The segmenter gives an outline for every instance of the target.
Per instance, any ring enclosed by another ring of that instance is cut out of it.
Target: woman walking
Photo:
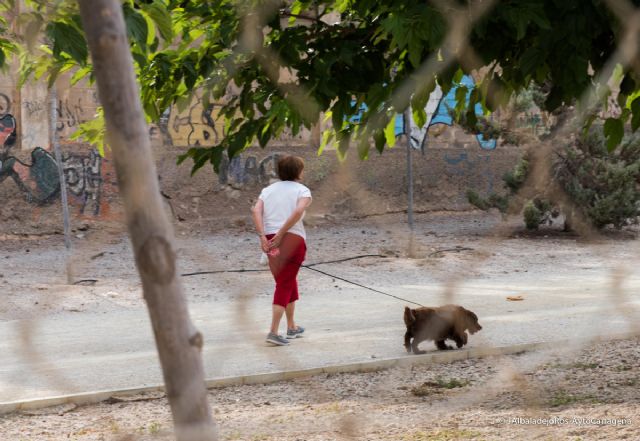
[[[258,200],[252,210],[252,216],[260,241],[262,250],[268,255],[269,266],[276,283],[272,308],[272,322],[266,341],[272,344],[282,346],[290,344],[287,339],[301,337],[304,331],[303,327],[297,325],[294,318],[295,304],[299,297],[297,281],[297,275],[306,253],[306,235],[302,220],[306,209],[312,201],[310,190],[299,182],[303,179],[304,161],[298,156],[285,156],[277,161],[277,171],[280,181],[270,185],[262,190]],[[286,338],[278,334],[279,326],[283,315],[286,315],[287,327]]]

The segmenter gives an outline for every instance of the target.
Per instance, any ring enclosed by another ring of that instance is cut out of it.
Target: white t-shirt
[[[310,191],[306,186],[294,181],[278,181],[263,189],[259,197],[263,201],[264,207],[263,212],[264,234],[275,234],[284,224],[295,209],[300,198],[311,197]],[[305,230],[301,219],[287,231],[296,234],[300,236],[306,240]]]

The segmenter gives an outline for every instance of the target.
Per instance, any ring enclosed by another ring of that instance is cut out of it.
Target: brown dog
[[[445,339],[453,339],[459,349],[467,343],[467,329],[472,335],[482,329],[478,321],[477,315],[471,311],[457,305],[445,305],[440,307],[422,307],[414,309],[405,306],[404,319],[407,329],[404,340],[404,345],[408,353],[421,354],[426,352],[418,349],[419,343],[425,340],[434,340],[438,349],[443,350],[454,348],[445,344]]]

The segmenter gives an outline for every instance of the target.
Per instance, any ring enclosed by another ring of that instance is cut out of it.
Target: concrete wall
[[[293,152],[307,158],[307,182],[316,196],[313,210],[351,214],[366,214],[406,209],[406,149],[399,147],[390,149],[380,156],[374,151],[368,161],[362,162],[351,158],[341,165],[330,149],[318,158],[315,149],[320,137],[320,130],[304,131],[295,138],[285,133],[266,150],[254,147],[231,161],[224,161],[220,175],[215,175],[208,166],[193,178],[189,176],[191,164],[175,165],[176,156],[191,146],[215,145],[223,137],[224,124],[216,119],[221,103],[205,108],[196,97],[190,106],[181,111],[173,107],[163,117],[159,124],[150,126],[149,130],[168,207],[175,219],[206,219],[246,213],[258,190],[275,176],[274,165],[278,154]],[[29,84],[19,91],[9,77],[0,86],[0,189],[0,222],[9,222],[17,228],[61,225],[59,184],[54,153],[50,144],[50,103],[45,84]],[[416,209],[469,209],[464,193],[470,187],[484,194],[501,189],[501,175],[513,166],[519,153],[514,147],[485,151],[480,149],[475,138],[456,128],[437,126],[430,128],[430,139],[425,154],[414,151]],[[121,220],[116,181],[109,150],[103,158],[90,146],[72,141],[70,137],[80,123],[93,119],[99,100],[94,89],[85,85],[71,86],[62,78],[57,89],[55,130],[62,148],[64,173],[70,196],[71,210],[74,220]]]
[[[223,162],[220,174],[214,174],[210,167],[206,167],[190,179],[188,167],[176,167],[173,158],[181,149],[170,149],[162,155],[165,159],[159,159],[159,172],[162,177],[161,184],[174,218],[180,221],[204,221],[214,219],[230,219],[234,222],[240,218],[249,223],[249,208],[255,201],[262,187],[275,180],[274,164],[280,155],[291,153],[301,156],[306,160],[304,183],[311,188],[314,198],[311,214],[330,214],[336,216],[359,216],[404,211],[407,207],[406,149],[401,147],[387,150],[382,155],[374,154],[366,161],[361,161],[354,155],[343,162],[339,161],[334,151],[326,151],[318,158],[316,149],[310,146],[284,148],[250,149],[231,160]],[[516,149],[484,151],[471,144],[471,148],[433,146],[423,153],[413,151],[415,206],[416,211],[441,210],[464,210],[473,208],[467,202],[465,192],[471,188],[483,195],[502,190],[502,175],[512,168],[521,153]]]

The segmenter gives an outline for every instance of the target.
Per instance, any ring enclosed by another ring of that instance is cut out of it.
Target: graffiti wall
[[[63,89],[58,92],[58,97],[56,105],[56,130],[59,141],[63,144],[71,142],[69,138],[79,125],[94,118],[98,105],[97,93],[93,88],[81,87],[79,88]]]
[[[225,154],[221,163],[218,175],[218,180],[219,184],[225,185],[229,184],[237,188],[254,185],[268,185],[272,180],[277,179],[276,165],[281,153],[271,153],[259,160],[256,155],[247,154],[234,156],[230,161]]]
[[[265,150],[254,147],[231,159],[224,157],[218,174],[208,167],[190,177],[190,163],[176,167],[176,157],[191,146],[212,146],[220,142],[224,134],[224,122],[219,116],[223,102],[204,106],[201,98],[195,97],[188,107],[167,109],[158,123],[149,127],[149,135],[155,150],[162,191],[175,219],[186,220],[195,217],[215,217],[220,212],[245,214],[257,190],[276,179],[276,162],[281,154],[298,153],[307,159],[307,181],[314,190],[331,196],[325,199],[327,211],[349,204],[335,203],[331,197],[347,200],[350,189],[363,189],[371,194],[377,194],[384,204],[376,202],[369,210],[402,210],[406,199],[406,149],[390,149],[381,156],[374,155],[366,162],[353,161],[348,176],[352,183],[341,189],[335,186],[336,174],[345,175],[335,152],[328,148],[320,158],[316,153],[321,133],[319,127],[294,136],[286,131]],[[60,188],[58,166],[49,142],[51,108],[46,88],[35,84],[31,90],[13,90],[8,84],[0,87],[0,218],[14,217],[17,224],[27,218],[60,223]],[[501,190],[501,175],[511,167],[518,153],[507,152],[492,145],[483,145],[480,140],[441,120],[446,114],[445,97],[437,96],[429,108],[430,123],[420,131],[400,120],[401,133],[409,134],[413,146],[423,151],[414,151],[414,166],[416,206],[423,209],[469,209],[464,195],[469,186],[482,193]],[[102,220],[121,216],[116,180],[109,157],[102,157],[87,145],[73,143],[70,137],[80,124],[93,119],[99,102],[94,89],[80,85],[58,91],[55,106],[55,130],[62,149],[62,169],[74,217]],[[535,130],[539,125],[534,115],[524,122]],[[369,208],[360,207],[355,211],[368,212]]]
[[[19,89],[10,77],[4,77],[3,85],[0,89],[0,220],[5,221],[9,219],[21,224],[42,224],[61,225],[60,192],[60,175],[50,139],[54,130],[62,150],[61,166],[67,189],[70,210],[74,218],[93,219],[107,219],[113,215],[112,204],[117,194],[115,179],[110,160],[102,157],[91,147],[71,140],[70,136],[81,124],[94,118],[98,104],[97,94],[94,88],[81,83],[66,88],[64,78],[60,81],[56,93],[54,126],[52,128],[50,92],[44,82],[29,83]]]
[[[16,119],[10,114],[6,114],[0,118],[0,183],[6,180],[12,181],[15,185],[15,196],[19,195],[26,204],[32,204],[42,206],[50,204],[58,199],[60,194],[60,182],[58,165],[52,152],[42,147],[37,146],[30,150],[27,155],[16,150]],[[72,204],[77,207],[77,215],[102,216],[105,208],[102,200],[104,175],[103,163],[108,160],[101,157],[97,151],[92,149],[85,149],[81,152],[64,151],[62,155],[62,167],[63,173]]]
[[[171,143],[175,146],[211,146],[215,145],[221,141],[224,134],[224,122],[218,118],[220,109],[223,104],[210,104],[205,108],[202,103],[201,98],[195,97],[189,107],[182,111],[175,108],[170,109],[167,124],[167,129]]]
[[[101,214],[101,204],[102,200],[101,196],[103,184],[102,165],[105,159],[100,156],[96,149],[92,149],[86,154],[77,154],[69,153],[63,154],[62,158],[63,172],[69,193],[75,196],[79,203],[79,213],[97,216]]]
[[[40,83],[32,84],[20,90],[21,105],[14,105],[15,112],[10,113],[18,120],[18,127],[29,129],[22,130],[18,129],[18,141],[20,149],[30,150],[37,146],[47,146],[50,142],[49,128],[50,124],[49,113],[50,115],[48,93],[46,83],[42,82]]]
[[[11,107],[12,101],[8,94],[6,92],[2,91],[1,93],[0,91],[0,116],[3,116],[11,112]]]
[[[157,125],[152,125],[150,129],[150,135],[153,141],[160,141],[175,147],[212,146],[216,145],[223,139],[225,132],[225,125],[224,120],[220,115],[220,109],[224,106],[224,102],[211,103],[204,107],[201,97],[195,96],[187,108],[181,110],[176,106],[167,110]],[[311,131],[303,128],[295,137],[287,128],[272,144],[277,145],[299,145],[309,142],[313,135]],[[317,136],[319,144],[319,132]]]

